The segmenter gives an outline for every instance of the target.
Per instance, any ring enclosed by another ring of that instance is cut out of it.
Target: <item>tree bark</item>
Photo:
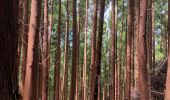
[[[139,47],[138,43],[139,37],[139,11],[140,7],[139,9],[140,5],[140,1],[138,0],[136,0],[135,3],[135,7],[136,11],[135,9],[135,15],[133,16],[135,16],[134,20],[135,20],[134,24],[134,28],[135,40],[134,39],[135,43],[135,69],[134,73],[135,81],[135,88],[139,87],[137,85],[138,81],[137,83],[138,79],[138,66],[139,68],[138,61],[138,57],[139,53],[138,55]]]
[[[22,87],[24,87],[25,80],[26,68],[27,54],[28,40],[28,29],[29,15],[28,17],[29,9],[29,0],[24,0],[23,3],[23,18],[22,19],[23,21],[22,32],[23,30],[22,34],[23,32],[22,39],[23,37],[22,44]]]
[[[168,0],[168,68],[167,73],[166,86],[165,99],[166,100],[170,100],[170,94],[169,96],[170,92],[170,0]]]
[[[18,65],[18,57],[17,59],[18,51],[18,26],[18,18],[17,20],[18,14],[18,0],[12,0],[14,1],[6,0],[0,0],[0,23],[0,36],[0,75],[0,96],[2,100],[16,100],[20,99],[17,97],[19,96],[18,91],[19,93],[18,86],[18,82],[17,75],[18,69],[17,71]]]
[[[40,14],[41,10],[41,0],[32,0],[31,5],[31,12],[29,28],[28,37],[28,47],[27,58],[26,73],[25,80],[24,91],[24,95],[23,100],[38,100],[38,72],[37,74],[38,68],[39,58],[38,54],[39,38],[39,29],[38,29],[40,24],[41,12]]]
[[[101,54],[102,42],[103,30],[104,18],[105,4],[105,0],[101,0],[100,3],[100,11],[99,16],[100,14],[99,20],[98,35],[97,40],[96,55],[96,59],[95,63],[96,67],[96,71],[94,72],[95,88],[94,100],[100,100],[100,87],[101,83],[100,85],[101,73]]]
[[[83,71],[83,92],[82,97],[83,95],[83,100],[87,100],[86,96],[87,98],[86,91],[86,87],[87,89],[86,84],[87,84],[86,81],[86,76],[87,78],[86,74],[86,70],[87,64],[86,66],[87,62],[87,55],[86,57],[87,53],[87,38],[88,24],[88,12],[89,4],[89,0],[86,0],[86,12],[85,23],[85,27],[84,40],[84,58]]]
[[[146,57],[146,38],[145,34],[146,24],[146,18],[147,4],[147,0],[144,0],[140,1],[140,13],[139,28],[139,36],[138,45],[140,49],[138,49],[138,62],[139,66],[138,71],[138,82],[139,90],[141,94],[140,96],[141,100],[149,100],[149,92],[148,87],[147,83],[148,85],[147,73],[147,69],[146,62],[147,64]]]
[[[58,27],[57,40],[56,49],[57,47],[56,54],[55,69],[55,84],[54,82],[55,85],[55,89],[54,87],[55,90],[54,95],[55,99],[53,100],[60,100],[60,91],[59,93],[60,89],[60,69],[61,55],[60,41],[61,35],[61,0],[59,0],[59,4],[58,8],[59,6],[58,11],[59,11],[58,16]]]
[[[65,43],[64,58],[64,76],[63,79],[64,77],[63,82],[63,100],[67,100],[68,90],[68,54],[69,40],[69,9],[68,11],[69,7],[68,9],[69,2],[70,1],[66,0],[66,15],[67,13],[66,17],[67,15],[66,20],[66,30],[65,39]]]
[[[115,50],[116,40],[115,25],[115,0],[112,0],[112,29],[111,27],[112,32],[111,35],[112,33],[111,42],[111,55],[112,61],[111,59],[112,71],[112,99],[115,100],[115,96],[116,98],[115,94],[116,92],[114,91],[116,91],[115,87],[116,89],[115,84],[115,71],[116,73],[115,68],[115,64],[116,66],[115,62],[115,58],[116,54]]]
[[[76,8],[77,0],[71,0],[74,1],[72,3],[73,9],[73,13],[72,11],[73,15],[73,22],[72,26],[73,36],[73,43],[72,58],[72,67],[71,76],[72,74],[71,78],[71,82],[70,95],[69,100],[74,100],[75,99],[75,95],[76,91],[75,92],[76,88],[76,80],[75,82],[76,77],[77,63],[77,12]]]
[[[91,58],[90,73],[90,94],[91,92],[90,96],[90,100],[94,100],[94,91],[95,93],[94,88],[95,84],[94,77],[94,73],[96,69],[95,63],[96,53],[96,39],[97,25],[97,12],[98,6],[97,8],[98,2],[97,0],[93,0],[93,4],[94,6],[93,11],[94,9],[93,18],[92,32],[91,35],[91,45],[92,49],[91,52]]]
[[[43,46],[42,50],[43,48],[42,53],[42,100],[48,100],[48,79],[49,71],[48,73],[49,68],[48,63],[49,58],[48,45],[48,0],[44,0],[44,28],[43,32],[44,30],[43,35]]]
[[[127,39],[126,54],[126,65],[125,70],[126,72],[124,73],[126,73],[125,77],[126,75],[125,79],[126,83],[125,84],[125,100],[130,100],[131,90],[131,68],[132,64],[131,62],[132,58],[132,54],[131,50],[132,46],[132,42],[130,41],[132,41],[133,27],[133,6],[132,6],[134,2],[132,1],[134,0],[128,0],[128,15],[127,22],[128,20],[127,25],[128,25],[127,28],[128,26],[127,31]]]

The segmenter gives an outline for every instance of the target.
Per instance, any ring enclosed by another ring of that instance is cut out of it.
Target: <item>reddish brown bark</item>
[[[168,0],[168,68],[167,73],[166,86],[165,99],[166,100],[170,100],[170,94],[169,96],[170,92],[170,0]]]
[[[69,4],[68,0],[66,0],[66,15],[67,13],[66,17],[67,15],[66,20],[66,28],[65,39],[65,43],[64,58],[64,70],[63,85],[63,100],[67,100],[68,90],[68,54],[69,40],[69,17],[68,4],[69,6],[68,2]]]
[[[128,26],[127,31],[127,39],[126,54],[126,62],[125,73],[126,73],[125,77],[126,75],[125,79],[126,83],[125,84],[125,100],[130,100],[131,88],[131,69],[132,63],[131,65],[132,54],[131,50],[132,46],[132,41],[131,43],[133,31],[133,8],[132,3],[133,5],[133,0],[128,0],[128,15],[127,22],[128,20],[127,25],[128,25],[127,28]]]
[[[87,55],[86,57],[87,53],[87,38],[88,24],[88,14],[89,0],[86,0],[86,11],[85,24],[85,28],[84,39],[85,37],[84,42],[84,58],[83,71],[83,91],[82,98],[83,100],[87,100],[87,97],[86,90],[87,92],[86,87],[87,89],[86,84],[87,84],[86,81],[86,76],[87,78],[86,74],[87,72],[86,71],[87,67],[86,69],[87,65]]]
[[[41,16],[40,15],[42,14],[38,14],[41,12],[41,0],[32,0],[31,5],[31,12],[29,28],[28,37],[28,48],[27,57],[26,74],[25,78],[24,93],[23,100],[37,100],[38,98],[38,67],[39,58],[38,54],[39,38],[39,29],[38,31]]]
[[[112,0],[112,29],[111,27],[112,32],[111,35],[112,33],[111,42],[111,55],[112,61],[111,59],[112,73],[112,99],[115,100],[115,92],[116,94],[115,89],[116,91],[115,86],[115,71],[116,73],[115,68],[115,64],[116,66],[115,62],[115,58],[116,54],[115,56],[116,52],[115,50],[116,46],[115,48],[116,44],[116,40],[115,25],[115,0]]]
[[[43,37],[43,41],[42,56],[42,100],[48,100],[48,79],[49,71],[48,73],[49,68],[48,63],[49,58],[48,45],[48,0],[44,0],[44,28]]]
[[[122,19],[121,25],[122,23],[122,27],[120,35],[119,39],[120,37],[119,42],[120,44],[118,52],[118,59],[119,73],[119,83],[120,87],[119,85],[120,89],[119,87],[119,94],[120,92],[119,96],[120,100],[122,100],[123,96],[122,92],[123,92],[122,86],[123,87],[122,73],[123,75],[122,70],[122,61],[123,63],[122,59],[123,61],[122,57],[122,53],[123,39],[124,25],[124,0],[122,2],[122,17],[121,21]]]
[[[58,8],[59,6],[58,11],[59,11],[58,16],[58,27],[57,40],[56,49],[57,47],[56,54],[55,69],[55,80],[54,78],[55,82],[54,85],[55,83],[55,87],[54,90],[55,88],[54,97],[55,99],[53,100],[59,100],[60,98],[60,91],[59,93],[60,89],[60,68],[61,54],[60,44],[61,30],[61,0],[59,0],[59,4]]]
[[[146,38],[145,34],[146,24],[146,18],[147,4],[147,0],[143,0],[141,1],[140,2],[140,13],[139,28],[139,36],[138,45],[140,49],[136,52],[138,52],[138,62],[139,66],[138,71],[138,82],[139,90],[141,94],[140,95],[141,100],[149,100],[149,93],[148,86],[147,73],[147,69],[146,62],[147,64],[146,57]]]
[[[26,68],[27,54],[28,40],[28,23],[29,19],[28,16],[29,18],[28,14],[29,10],[28,12],[29,7],[29,3],[28,0],[24,0],[23,3],[23,16],[22,21],[23,19],[23,25],[22,29],[23,33],[22,38],[23,38],[22,43],[22,86],[24,87],[25,80]]]
[[[75,95],[76,91],[75,92],[76,88],[76,80],[75,82],[76,76],[76,74],[77,70],[76,72],[77,68],[77,12],[76,8],[77,0],[72,0],[73,2],[72,3],[73,9],[72,14],[73,12],[73,22],[72,26],[73,36],[73,45],[72,56],[73,54],[72,59],[72,67],[71,76],[72,74],[71,78],[71,82],[70,95],[69,100],[74,100],[75,99]]]
[[[94,73],[96,69],[95,64],[95,60],[96,56],[95,58],[96,54],[96,39],[97,25],[97,9],[98,1],[97,0],[93,0],[94,7],[93,11],[94,9],[93,18],[92,32],[91,35],[91,48],[92,46],[91,54],[91,58],[90,73],[90,94],[91,92],[90,96],[90,100],[94,100],[94,85],[95,87],[94,83],[95,85],[94,77]]]
[[[101,88],[100,87],[101,83],[100,85],[101,71],[101,54],[102,42],[103,30],[104,18],[105,4],[105,0],[101,0],[100,3],[100,9],[99,16],[100,14],[99,21],[98,34],[97,41],[96,53],[97,51],[96,55],[96,59],[95,63],[96,67],[96,71],[94,73],[95,86],[93,87],[95,87],[94,91],[95,90],[94,96],[94,100],[100,100],[100,92]]]
[[[18,64],[17,56],[18,54],[18,26],[19,28],[18,21],[18,0],[12,0],[14,1],[6,0],[0,0],[0,27],[1,25],[0,30],[0,67],[0,94],[1,100],[12,100],[19,99],[18,96],[18,78],[17,80]]]

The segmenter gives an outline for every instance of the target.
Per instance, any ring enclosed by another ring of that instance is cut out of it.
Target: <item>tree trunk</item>
[[[138,81],[137,83],[138,79],[138,66],[139,68],[138,61],[138,54],[139,56],[138,52],[139,48],[138,42],[139,38],[139,8],[140,10],[139,6],[140,8],[140,4],[139,0],[136,0],[135,3],[135,7],[136,11],[135,9],[135,15],[133,16],[135,16],[134,20],[135,20],[134,24],[134,28],[135,40],[134,39],[135,43],[135,69],[134,73],[136,74],[134,74],[135,80],[135,88],[137,88],[137,85]]]
[[[122,87],[123,89],[123,83],[122,76],[123,72],[122,74],[122,61],[123,63],[122,59],[123,61],[122,56],[122,52],[123,48],[122,50],[123,43],[123,39],[124,29],[124,0],[122,2],[122,20],[121,18],[122,22],[122,24],[121,22],[122,26],[121,32],[119,38],[120,38],[119,41],[120,44],[118,52],[118,59],[119,73],[120,71],[119,76],[119,82],[120,80],[119,84],[120,85],[119,88],[120,86],[119,94],[120,92],[119,96],[120,100],[122,100],[123,93],[122,95],[123,91]]]
[[[146,57],[146,38],[145,34],[146,24],[146,18],[147,4],[147,0],[144,0],[140,1],[140,13],[139,28],[139,36],[138,45],[140,49],[137,51],[139,55],[138,56],[138,62],[139,66],[138,71],[138,82],[139,90],[141,94],[140,95],[141,100],[149,100],[149,95],[148,84],[147,73],[147,69],[146,62],[147,64]]]
[[[97,0],[93,0],[94,7],[93,11],[94,9],[93,18],[92,32],[91,35],[91,48],[92,46],[91,54],[91,58],[90,73],[90,94],[91,92],[90,96],[90,100],[94,100],[94,91],[95,93],[94,88],[95,88],[94,85],[95,87],[94,73],[96,69],[95,65],[96,51],[96,39],[97,25],[97,10],[98,6],[97,8],[98,2]]]
[[[49,54],[48,49],[48,0],[44,0],[44,26],[43,41],[42,56],[42,100],[48,100],[48,76],[49,72],[48,71],[49,69],[48,62],[49,57],[48,54],[49,56],[48,52]]]
[[[86,91],[86,87],[87,89],[86,84],[86,76],[87,78],[86,74],[86,70],[87,64],[86,66],[87,62],[87,56],[86,58],[87,52],[87,38],[88,24],[88,12],[89,4],[89,0],[86,0],[86,13],[85,24],[85,28],[84,39],[85,37],[84,42],[84,58],[83,71],[83,95],[82,93],[83,98],[82,96],[83,100],[87,100],[86,96],[87,98]]]
[[[18,69],[17,71],[18,65],[17,55],[18,45],[18,7],[18,0],[12,0],[14,1],[6,0],[0,0],[0,20],[1,24],[0,31],[0,68],[0,94],[1,100],[19,100],[18,95],[19,97],[18,90],[18,82],[17,75]]]
[[[24,87],[25,80],[26,68],[27,54],[28,40],[28,27],[29,15],[28,17],[29,9],[29,0],[24,0],[23,3],[23,18],[22,18],[24,25],[23,23],[22,30],[23,31],[22,34],[23,32],[22,39],[23,37],[22,44],[22,87]]]
[[[105,4],[105,0],[101,0],[100,3],[100,12],[99,16],[100,14],[99,20],[98,35],[97,40],[96,55],[96,59],[95,63],[96,67],[96,71],[94,72],[95,88],[94,100],[99,100],[100,98],[100,87],[101,83],[100,85],[101,73],[101,54],[102,42],[103,30],[104,18]]]
[[[71,76],[72,74],[71,78],[71,82],[70,95],[69,100],[74,100],[75,99],[75,95],[76,91],[75,92],[76,88],[76,80],[75,82],[76,77],[77,63],[77,13],[76,8],[77,0],[71,0],[74,2],[72,3],[73,9],[73,22],[72,26],[73,36],[73,43],[72,58],[72,67]]]
[[[78,12],[77,25],[77,37],[76,35],[77,39],[77,63],[76,76],[76,87],[75,100],[79,100],[79,91],[80,81],[79,83],[80,79],[80,75],[81,77],[80,72],[80,64],[79,66],[80,62],[79,64],[80,56],[80,52],[79,54],[80,48],[80,23],[81,25],[80,20],[80,14],[81,16],[80,10],[81,6],[80,8],[80,2],[77,4],[79,5],[78,8]]]
[[[116,89],[115,84],[115,71],[116,73],[115,68],[115,64],[116,66],[115,62],[115,58],[116,54],[115,50],[116,40],[115,25],[115,0],[112,0],[112,29],[111,27],[112,31],[111,35],[112,33],[111,42],[111,55],[112,61],[111,59],[112,73],[112,99],[115,100],[115,96],[116,98],[115,93],[116,93],[115,90],[116,90],[115,87]]]
[[[40,11],[41,13],[41,0],[32,0],[31,5],[31,14],[29,27],[28,38],[28,47],[27,58],[26,73],[25,80],[24,91],[24,95],[23,100],[37,100],[38,98],[38,72],[37,74],[38,68],[39,58],[38,54],[39,38],[39,29],[38,31],[41,16]]]
[[[128,0],[128,15],[127,22],[128,20],[127,25],[128,25],[127,28],[128,26],[127,31],[127,39],[126,54],[126,65],[125,69],[126,73],[125,71],[126,74],[125,77],[126,75],[125,79],[126,83],[125,84],[125,100],[130,100],[131,90],[131,69],[132,63],[131,65],[132,54],[131,50],[132,46],[132,42],[130,41],[132,41],[133,27],[133,6],[132,6],[134,2],[132,1],[134,0]]]
[[[69,3],[68,5],[69,1],[67,0],[66,1],[66,15],[67,13],[66,17],[67,15],[66,20],[66,30],[65,39],[65,43],[64,58],[64,72],[63,87],[63,100],[67,100],[68,90],[68,54],[69,40],[69,12],[68,7]]]
[[[170,100],[170,94],[169,96],[170,92],[170,0],[168,0],[168,68],[167,73],[166,86],[165,99],[166,100]]]
[[[59,0],[59,4],[58,8],[59,6],[58,11],[59,9],[58,18],[58,27],[57,40],[56,49],[57,47],[56,54],[55,69],[55,84],[54,82],[55,86],[55,90],[54,95],[55,99],[53,100],[60,100],[60,91],[59,93],[60,89],[60,68],[61,54],[60,42],[61,32],[61,0]]]

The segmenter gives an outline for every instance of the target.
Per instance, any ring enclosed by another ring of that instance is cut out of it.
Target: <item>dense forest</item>
[[[0,0],[0,100],[170,100],[170,0]]]

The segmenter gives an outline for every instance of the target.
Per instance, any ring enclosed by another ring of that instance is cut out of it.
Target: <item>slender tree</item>
[[[127,26],[128,24],[127,28],[128,26],[127,31],[127,38],[126,36],[127,40],[126,53],[126,65],[125,69],[126,73],[125,71],[126,75],[124,76],[126,76],[125,79],[126,83],[125,84],[125,100],[130,100],[131,85],[131,64],[132,66],[131,61],[132,57],[131,56],[131,51],[132,43],[131,45],[132,41],[131,43],[133,31],[133,22],[132,24],[133,18],[132,20],[133,14],[133,10],[132,3],[133,5],[133,0],[128,0],[128,17],[127,22],[128,20]]]
[[[96,69],[95,65],[96,51],[96,39],[97,25],[97,11],[98,1],[97,0],[93,0],[93,4],[94,6],[93,11],[94,9],[93,18],[92,32],[91,35],[91,45],[92,49],[91,52],[91,58],[90,73],[90,89],[91,95],[90,96],[90,100],[94,100],[94,91],[95,93],[94,89],[95,83],[94,77],[94,73]]]
[[[24,87],[25,80],[26,68],[27,54],[28,40],[28,24],[29,18],[28,14],[29,10],[29,0],[24,0],[23,3],[23,16],[22,19],[23,21],[22,32],[23,30],[22,34],[23,32],[22,39],[23,37],[22,46],[22,86]]]
[[[85,29],[84,38],[85,38],[84,41],[84,58],[83,71],[83,100],[86,100],[87,95],[86,94],[86,87],[87,89],[86,84],[86,76],[87,78],[86,74],[86,70],[87,64],[86,66],[87,62],[87,55],[86,57],[87,53],[87,38],[88,24],[88,10],[89,4],[89,0],[86,0],[86,12],[85,23],[85,27],[84,31]]]
[[[146,62],[147,64],[146,57],[146,38],[145,34],[146,24],[146,18],[147,4],[147,0],[144,0],[140,1],[140,12],[139,27],[139,34],[138,47],[141,49],[138,49],[138,65],[139,63],[138,72],[138,82],[139,90],[141,94],[140,95],[141,100],[149,100],[149,92],[148,87],[147,83],[148,85],[147,74],[147,69]]]
[[[95,63],[96,67],[96,71],[94,72],[95,88],[94,100],[100,100],[100,85],[101,71],[101,54],[102,42],[103,30],[104,18],[105,4],[105,0],[101,0],[100,3],[100,9],[99,16],[100,14],[99,20],[98,35],[97,39],[96,54],[96,59]]]
[[[0,68],[0,96],[2,100],[18,100],[18,88],[17,83],[18,85],[17,72],[18,62],[17,58],[18,42],[18,18],[17,20],[18,14],[18,0],[12,0],[14,1],[6,0],[1,0],[0,3],[0,20],[1,24],[0,31]]]
[[[111,63],[112,67],[112,99],[115,100],[115,92],[116,94],[115,89],[115,71],[116,73],[115,68],[115,55],[116,57],[115,52],[116,54],[115,50],[116,40],[115,39],[116,35],[115,30],[115,0],[112,0],[112,29],[111,27],[112,31],[111,46],[111,52],[112,56],[111,54],[112,59]]]
[[[123,61],[122,56],[122,52],[123,48],[122,50],[123,45],[123,41],[124,27],[124,11],[125,13],[124,8],[124,0],[122,0],[122,17],[121,22],[122,20],[121,24],[123,26],[121,28],[121,32],[119,38],[119,44],[120,42],[118,53],[118,59],[119,73],[119,86],[120,84],[119,88],[120,86],[119,90],[120,94],[119,93],[119,98],[122,99],[123,97],[122,98],[123,94],[122,95],[123,91],[122,87],[123,89],[123,86],[122,73],[123,75],[122,70],[122,61],[123,63],[122,59]]]
[[[170,98],[170,94],[169,96],[170,92],[170,0],[168,0],[168,68],[167,73],[166,86],[165,99],[165,100],[169,100]]]
[[[43,39],[42,58],[42,68],[43,66],[42,71],[42,100],[48,100],[48,72],[49,74],[48,69],[49,69],[48,62],[49,57],[48,54],[49,56],[48,51],[48,0],[44,0],[44,26]]]
[[[134,29],[135,39],[134,37],[135,41],[134,39],[135,43],[135,69],[134,73],[135,83],[135,88],[137,88],[137,85],[138,81],[137,83],[138,79],[138,73],[137,75],[138,71],[138,65],[139,67],[138,63],[138,59],[137,61],[138,57],[138,53],[139,47],[138,48],[139,44],[138,46],[139,34],[139,14],[140,2],[141,1],[137,0],[135,2],[135,13],[134,17],[135,15],[134,21],[135,19],[134,25]]]
[[[53,100],[59,100],[60,98],[59,99],[60,95],[60,91],[59,93],[60,89],[60,68],[61,54],[60,42],[61,32],[61,0],[57,1],[59,2],[59,4],[58,8],[59,6],[58,10],[59,14],[58,12],[58,27],[57,40],[56,49],[57,47],[56,54],[55,69],[55,81],[54,85],[55,83],[55,87],[54,90],[55,88],[54,97],[55,99]]]
[[[66,0],[66,17],[67,15],[66,20],[66,28],[65,39],[65,43],[64,58],[64,70],[63,85],[63,100],[67,100],[68,90],[68,54],[69,40],[69,9],[68,11],[69,7],[68,9],[69,2],[70,1]]]
[[[73,9],[72,14],[73,12],[73,22],[72,26],[73,36],[73,45],[72,56],[73,54],[72,59],[72,69],[71,74],[72,74],[71,78],[71,82],[70,95],[69,100],[74,100],[75,99],[75,95],[76,91],[75,92],[76,88],[76,83],[74,79],[76,79],[76,75],[77,65],[77,12],[76,8],[77,0],[72,0],[73,2],[72,3]]]
[[[39,60],[38,61],[39,57],[38,54],[39,38],[39,31],[38,29],[40,24],[41,12],[40,14],[41,10],[41,0],[32,0],[31,5],[31,11],[30,20],[28,36],[28,47],[27,58],[26,71],[25,82],[24,89],[24,93],[23,100],[29,100],[38,99],[38,75],[37,70],[38,72],[38,66],[37,68],[38,64]]]

